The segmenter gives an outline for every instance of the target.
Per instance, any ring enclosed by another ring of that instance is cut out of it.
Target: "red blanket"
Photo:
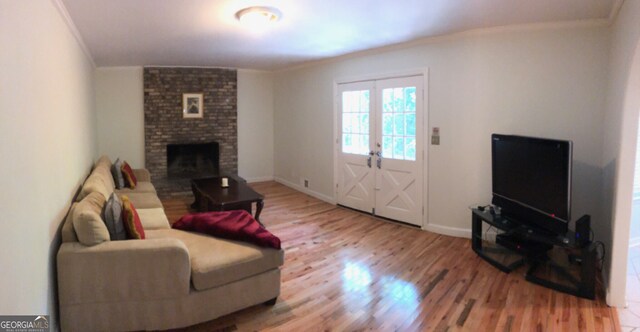
[[[247,211],[241,210],[233,210],[235,211],[213,212],[197,213],[185,215],[172,225],[173,228],[187,231],[191,231],[228,239],[242,241],[252,243],[260,246],[281,249],[281,240],[271,233],[258,223]]]

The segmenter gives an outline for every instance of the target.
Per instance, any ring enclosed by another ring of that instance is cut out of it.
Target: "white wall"
[[[250,182],[273,180],[274,169],[273,146],[274,133],[273,126],[273,82],[272,73],[240,69],[238,73],[238,151],[239,175]]]
[[[309,179],[311,193],[319,197],[334,198],[333,159],[333,84],[335,80],[429,67],[428,125],[440,127],[441,146],[428,146],[428,215],[425,219],[426,228],[449,234],[468,236],[470,227],[470,204],[487,204],[491,199],[490,134],[496,132],[574,140],[574,190],[573,211],[574,219],[588,213],[595,217],[593,223],[608,225],[601,217],[601,187],[602,125],[607,73],[608,36],[606,27],[594,24],[577,26],[560,25],[496,29],[438,38],[423,44],[376,54],[352,56],[307,67],[277,72],[274,77],[275,129],[275,178],[290,185],[299,185],[301,177]]]
[[[74,194],[88,173],[96,155],[95,122],[93,84],[93,65],[76,40],[52,1],[22,1],[0,0],[0,72],[0,153],[1,159],[0,210],[2,214],[0,225],[0,295],[0,313],[4,315],[17,314],[54,314],[56,306],[55,256],[59,245],[59,228]]]
[[[595,230],[600,233],[605,233],[603,237],[609,248],[605,263],[609,273],[607,292],[607,304],[621,307],[625,305],[625,288],[629,234],[631,215],[636,141],[638,133],[638,115],[640,108],[640,1],[625,1],[611,30],[611,48],[606,110],[604,125],[604,148],[603,152],[604,180],[603,192],[605,217],[612,220],[613,230]]]
[[[96,70],[96,110],[98,115],[99,150],[100,154],[107,154],[114,160],[119,157],[128,161],[135,167],[144,167],[144,112],[143,67],[103,67]],[[250,181],[260,181],[273,179],[273,96],[272,73],[240,69],[238,73],[238,155],[239,175]]]
[[[125,160],[135,168],[143,168],[145,164],[144,137],[144,112],[143,71],[142,67],[115,67],[111,68],[96,68],[96,108],[98,123],[98,144],[100,153],[108,155],[114,162],[117,157]]]

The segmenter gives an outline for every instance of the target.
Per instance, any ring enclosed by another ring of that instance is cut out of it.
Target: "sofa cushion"
[[[123,206],[121,201],[116,193],[112,193],[105,205],[103,215],[103,219],[108,230],[110,235],[110,240],[125,240],[127,236],[123,221]]]
[[[109,193],[113,192],[115,188],[115,184],[109,168],[103,167],[99,167],[101,168],[96,168],[93,172],[96,176],[100,177],[101,181],[102,180],[109,191]]]
[[[127,196],[122,196],[123,210],[123,219],[128,238],[133,239],[145,239],[145,232],[136,209]]]
[[[124,187],[120,189],[116,189],[115,191],[120,194],[139,193],[152,193],[156,194],[156,190],[152,183],[150,182],[146,182],[138,181],[135,189]]]
[[[94,168],[94,169],[85,181],[81,190],[76,200],[79,201],[86,197],[89,193],[94,192],[100,192],[105,197],[105,201],[109,198],[110,194],[114,191],[114,183],[110,172],[108,168],[102,166]]]
[[[94,192],[97,192],[104,196],[106,202],[111,193],[104,181],[101,179],[102,178],[93,171],[84,183],[80,192],[77,198],[77,201],[81,201],[90,194]]]
[[[78,242],[77,236],[73,227],[73,212],[75,208],[78,203],[77,202],[73,202],[65,219],[63,226],[61,230],[61,234],[62,242]]]
[[[138,182],[151,182],[151,177],[149,171],[146,169],[133,169],[133,172]]]
[[[94,166],[94,169],[103,167],[107,169],[107,170],[111,168],[112,163],[110,159],[107,155],[102,155],[96,162]]]
[[[137,180],[134,174],[132,169],[126,161],[124,161],[121,167],[121,170],[124,177],[125,178],[126,186],[132,189],[135,189],[137,184]]]
[[[163,229],[170,228],[170,224],[166,215],[163,208],[151,208],[147,209],[137,209],[138,214],[140,218],[142,225],[145,230],[150,229]]]
[[[81,201],[77,204],[73,210],[73,227],[78,238],[79,242],[87,246],[92,246],[110,240],[109,232],[101,217],[101,213],[105,203],[104,197],[99,192],[93,192],[88,195]]]
[[[186,245],[191,260],[192,282],[196,290],[203,290],[223,285],[277,268],[283,264],[284,258],[284,252],[280,250],[259,247],[252,244],[216,238],[207,235],[187,232],[173,229],[164,229],[149,232],[149,238],[161,238],[166,237],[179,239]]]
[[[119,194],[120,198],[125,195],[130,199],[137,209],[162,208],[163,206],[158,196],[154,193],[144,193],[132,192],[125,194]]]
[[[121,162],[118,157],[111,167],[110,171],[111,171],[113,179],[114,179],[115,187],[117,189],[121,189],[125,187],[125,181],[121,170],[121,166],[122,166]]]
[[[112,176],[110,171],[112,164],[109,158],[104,154],[96,163],[92,172],[99,171],[105,183],[110,189],[112,192],[115,187],[115,183]]]

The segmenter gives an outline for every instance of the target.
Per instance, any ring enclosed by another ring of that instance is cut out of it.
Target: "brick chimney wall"
[[[237,174],[238,166],[237,122],[237,71],[232,69],[208,68],[161,67],[145,67],[144,72],[144,114],[146,167],[150,172],[154,183],[161,196],[190,192],[189,180],[175,181],[167,178],[166,144],[201,143],[215,141],[219,143],[220,157],[220,168],[222,173]],[[203,118],[183,118],[183,93],[203,93]]]

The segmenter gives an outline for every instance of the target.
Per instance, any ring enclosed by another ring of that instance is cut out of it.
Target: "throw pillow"
[[[129,165],[125,160],[122,164],[121,169],[123,175],[126,181],[128,187],[134,190],[137,184],[137,180],[133,172],[133,171]]]
[[[114,181],[115,185],[117,189],[121,189],[125,187],[125,181],[121,170],[122,164],[122,162],[117,158],[115,163],[111,166],[111,171]]]
[[[122,215],[122,203],[121,201],[116,193],[112,193],[105,205],[103,216],[104,221],[109,233],[111,240],[125,240],[127,236],[124,226]]]
[[[127,196],[122,196],[123,208],[123,216],[125,228],[130,239],[145,239],[145,233],[141,221],[137,212],[134,206],[131,202]]]
[[[105,199],[103,195],[98,192],[92,192],[79,202],[77,204],[73,211],[73,227],[78,238],[79,242],[87,246],[92,246],[110,240],[109,232],[101,217],[101,213],[102,209],[105,204]]]

